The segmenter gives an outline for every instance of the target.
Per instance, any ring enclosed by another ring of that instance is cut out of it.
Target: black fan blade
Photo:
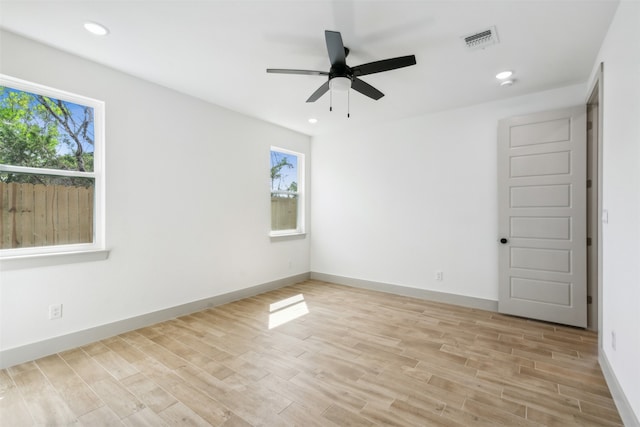
[[[307,103],[311,102],[315,102],[317,100],[329,90],[329,81],[326,82],[326,83],[321,86],[307,99]]]
[[[345,50],[340,32],[330,31],[326,30],[325,35],[327,48],[331,65],[332,66],[338,65],[341,66],[346,66],[346,55]]]
[[[285,69],[267,69],[266,72],[269,73],[291,74],[308,75],[321,75],[328,76],[329,74],[328,72],[311,70],[307,70]]]
[[[384,96],[384,94],[372,86],[365,82],[359,79],[354,77],[352,80],[351,88],[370,98],[377,100]]]
[[[410,56],[405,56],[372,62],[353,67],[352,66],[353,75],[358,76],[367,75],[387,71],[405,67],[415,65],[416,63],[415,55],[408,55]]]

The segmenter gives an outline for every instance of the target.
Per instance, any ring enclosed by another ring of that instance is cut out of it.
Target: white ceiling
[[[123,71],[245,114],[311,135],[364,124],[489,101],[586,81],[618,2],[569,0],[561,1],[313,1],[309,0],[291,1],[151,1],[58,1],[0,0],[0,27]],[[313,104],[304,102],[327,77],[267,74],[265,68],[290,68],[328,71],[329,65],[324,37],[326,29],[341,32],[345,45],[352,50],[346,62],[352,66],[386,58],[415,54],[417,66],[361,77],[387,95],[376,102],[354,91],[350,93],[351,119],[346,118],[347,96],[336,92],[333,97],[333,113],[329,112],[329,93]],[[461,37],[495,25],[501,43],[482,50],[468,51]],[[83,23],[89,20],[108,26],[110,34],[102,39],[83,30]],[[504,69],[514,70],[516,83],[508,88],[498,86],[495,74]],[[307,122],[312,116],[319,120],[315,126]]]

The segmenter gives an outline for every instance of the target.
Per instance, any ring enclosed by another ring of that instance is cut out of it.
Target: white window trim
[[[275,151],[291,155],[295,155],[298,159],[297,165],[298,173],[298,191],[296,194],[298,195],[297,216],[298,220],[296,229],[278,230],[270,230],[269,236],[273,238],[280,238],[290,236],[306,236],[305,225],[305,215],[306,211],[305,206],[305,193],[306,189],[305,176],[305,154],[303,153],[275,146],[270,146],[270,152]],[[279,193],[292,193],[285,191],[276,191]],[[270,189],[269,194],[275,192]]]
[[[105,250],[105,117],[105,103],[101,101],[5,75],[0,73],[0,85],[61,100],[92,107],[94,111],[94,172],[73,172],[62,170],[4,165],[0,165],[0,171],[47,175],[88,177],[94,179],[94,232],[93,243],[32,247],[28,248],[0,249],[0,260],[4,267],[5,261],[28,259],[30,263],[37,262],[38,256],[44,256],[49,260],[58,258],[51,255],[63,255],[67,259],[69,254],[78,254],[87,253],[91,259],[98,253],[105,252],[104,259],[109,255]]]

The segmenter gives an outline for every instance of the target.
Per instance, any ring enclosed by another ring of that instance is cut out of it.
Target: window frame
[[[93,108],[94,129],[93,160],[93,172],[72,171],[59,169],[39,168],[0,164],[0,172],[9,172],[41,175],[64,176],[90,178],[94,180],[93,233],[93,241],[89,243],[82,243],[21,248],[0,249],[0,260],[9,260],[19,258],[68,254],[89,253],[94,254],[98,251],[105,251],[105,125],[105,102],[99,100],[32,82],[16,78],[0,73],[0,86],[45,96]]]
[[[271,165],[271,152],[273,151],[297,157],[297,178],[298,192],[283,191],[273,191],[271,188],[271,184],[269,184],[269,192],[270,198],[272,193],[291,194],[296,194],[298,199],[297,208],[297,226],[295,229],[275,230],[271,229],[271,225],[270,226],[269,237],[299,236],[305,234],[305,162],[305,154],[297,151],[276,146],[271,146],[269,153],[269,165]],[[271,212],[270,210],[269,223],[271,224]]]

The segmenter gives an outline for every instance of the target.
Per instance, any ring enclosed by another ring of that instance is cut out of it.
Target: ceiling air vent
[[[499,42],[495,26],[489,28],[463,37],[463,38],[468,49],[472,50],[481,49]]]

